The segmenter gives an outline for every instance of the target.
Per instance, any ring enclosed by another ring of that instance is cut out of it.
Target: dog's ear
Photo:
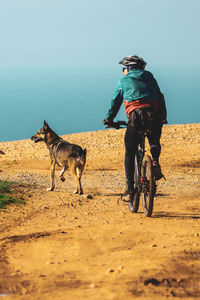
[[[44,128],[46,131],[49,127],[48,123],[44,120]]]

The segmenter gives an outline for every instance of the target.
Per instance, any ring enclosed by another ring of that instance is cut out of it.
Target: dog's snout
[[[43,138],[39,136],[37,136],[37,134],[33,136],[32,135],[31,140],[36,143],[44,140],[43,139]]]

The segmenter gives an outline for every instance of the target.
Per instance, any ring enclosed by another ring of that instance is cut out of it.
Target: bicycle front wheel
[[[134,174],[134,197],[133,201],[129,202],[128,201],[128,205],[130,212],[135,213],[137,213],[139,206],[140,197],[140,193],[138,188],[139,178],[139,171],[138,167],[137,154],[135,157]]]
[[[141,174],[142,192],[142,201],[143,211],[146,217],[151,217],[153,209],[154,199],[154,179],[153,174],[152,161],[150,156],[149,155],[145,155],[142,162]]]

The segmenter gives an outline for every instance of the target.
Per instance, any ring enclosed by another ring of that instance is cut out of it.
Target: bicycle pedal
[[[117,205],[119,205],[119,201],[123,201],[122,196],[123,198],[123,193],[122,195],[121,193],[120,198],[118,198],[117,203]]]

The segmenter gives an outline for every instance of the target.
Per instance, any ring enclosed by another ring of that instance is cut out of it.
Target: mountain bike
[[[128,202],[128,205],[130,212],[135,213],[137,212],[139,207],[140,197],[142,198],[142,205],[145,216],[151,217],[153,210],[154,200],[154,196],[156,192],[156,184],[153,170],[152,161],[150,155],[145,154],[145,139],[148,133],[148,130],[142,130],[139,136],[140,136],[139,142],[135,156],[134,179],[134,196],[133,200]],[[124,121],[116,121],[118,122],[113,122],[110,126],[116,129],[127,127],[128,124]]]

